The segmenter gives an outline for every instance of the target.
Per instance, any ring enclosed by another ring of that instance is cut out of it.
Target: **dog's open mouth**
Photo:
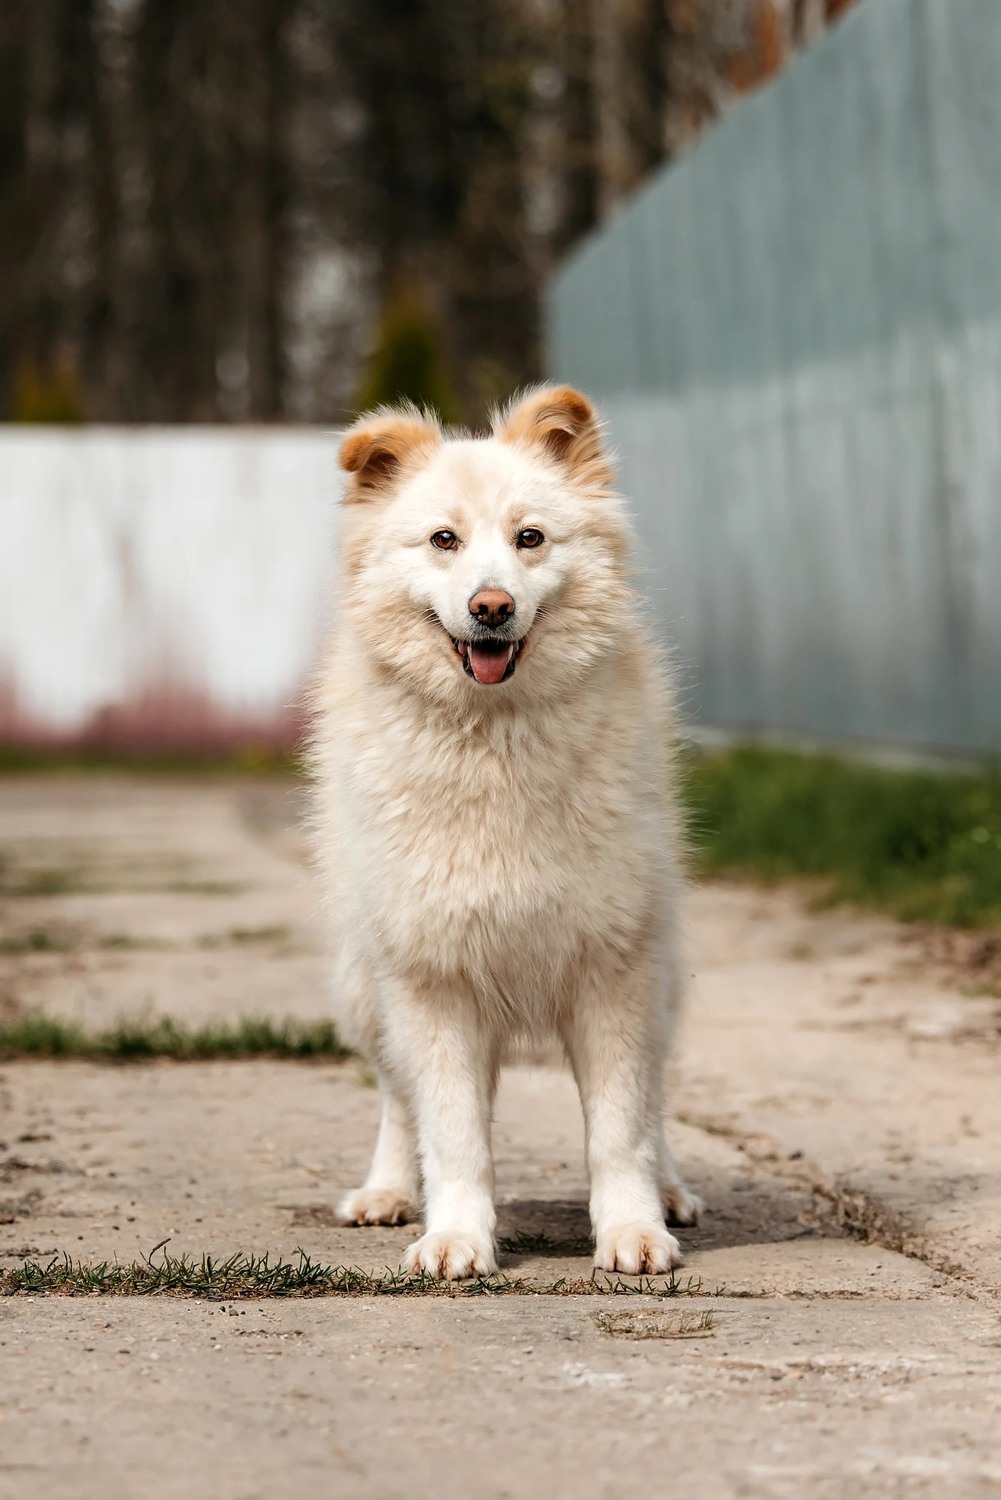
[[[495,685],[506,681],[514,674],[518,657],[523,647],[525,638],[519,641],[509,641],[493,638],[486,638],[470,641],[450,637],[454,649],[461,659],[465,672],[481,685]]]

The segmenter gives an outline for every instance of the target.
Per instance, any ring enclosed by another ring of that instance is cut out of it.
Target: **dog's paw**
[[[363,1187],[346,1196],[338,1207],[336,1216],[340,1223],[346,1225],[402,1225],[415,1217],[415,1211],[409,1196],[404,1189]]]
[[[665,1273],[682,1263],[683,1257],[678,1241],[661,1226],[642,1223],[629,1223],[612,1228],[598,1236],[594,1264],[597,1269],[631,1275]]]
[[[487,1236],[455,1230],[426,1234],[409,1247],[403,1262],[403,1269],[408,1274],[414,1275],[422,1273],[437,1279],[454,1280],[487,1276],[497,1271],[497,1263],[493,1243]]]
[[[700,1222],[705,1206],[702,1200],[686,1188],[684,1184],[680,1182],[665,1184],[662,1189],[662,1199],[668,1224],[684,1226],[696,1225]]]

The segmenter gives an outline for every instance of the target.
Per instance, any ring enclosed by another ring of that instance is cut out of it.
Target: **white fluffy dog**
[[[317,857],[334,925],[336,997],[345,1036],[368,1056],[379,1075],[383,1115],[369,1177],[341,1206],[346,1223],[399,1223],[415,1214],[423,1192],[425,1232],[407,1251],[404,1268],[450,1279],[486,1274],[497,1269],[490,1122],[499,1064],[518,1041],[556,1036],[573,1066],[584,1110],[596,1267],[625,1273],[664,1272],[681,1260],[664,1214],[691,1223],[699,1208],[680,1180],[667,1148],[662,1123],[664,1062],[680,988],[677,917],[681,886],[678,830],[670,792],[668,692],[629,580],[631,534],[591,403],[569,387],[531,390],[497,418],[490,438],[453,437],[415,409],[380,410],[357,421],[343,439],[340,462],[350,477],[344,505],[337,621],[316,685],[313,757]]]

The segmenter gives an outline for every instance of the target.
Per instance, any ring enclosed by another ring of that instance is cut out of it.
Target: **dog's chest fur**
[[[339,744],[341,845],[346,857],[341,883],[343,915],[355,932],[365,934],[372,960],[425,984],[461,978],[510,998],[525,994],[556,997],[568,971],[583,962],[622,961],[656,921],[663,901],[668,844],[658,726],[643,724],[630,707],[645,697],[617,691],[612,677],[554,715],[495,717],[468,725],[415,713],[412,702],[356,700],[342,727]]]

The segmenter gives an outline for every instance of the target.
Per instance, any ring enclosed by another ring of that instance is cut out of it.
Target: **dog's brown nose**
[[[515,613],[515,601],[507,592],[497,589],[487,588],[480,590],[471,597],[468,606],[470,613],[478,622],[491,627],[501,626]]]

